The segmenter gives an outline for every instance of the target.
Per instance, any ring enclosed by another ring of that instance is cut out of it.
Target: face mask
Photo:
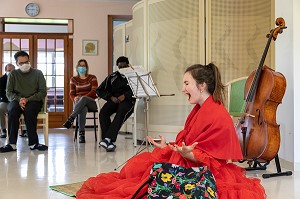
[[[24,65],[20,65],[19,67],[22,72],[28,72],[30,70],[31,66],[30,64],[22,64]]]
[[[77,70],[79,74],[86,74],[87,68],[85,67],[78,67]]]

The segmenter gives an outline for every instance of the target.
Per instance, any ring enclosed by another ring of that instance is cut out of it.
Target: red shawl
[[[190,145],[197,141],[199,143],[195,148],[200,150],[217,159],[222,160],[238,160],[243,159],[240,146],[232,120],[229,114],[222,104],[216,103],[214,102],[212,97],[210,96],[204,103],[201,107],[198,105],[195,106],[189,115],[186,121],[184,129],[178,134],[175,143],[179,145],[184,141],[186,145]],[[171,158],[175,162],[181,158],[181,157],[178,153],[174,153]]]

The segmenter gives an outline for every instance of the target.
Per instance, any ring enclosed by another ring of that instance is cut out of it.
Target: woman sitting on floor
[[[207,166],[215,176],[219,199],[261,199],[266,198],[264,189],[260,184],[260,180],[253,178],[247,178],[245,170],[230,162],[243,159],[240,146],[231,117],[223,105],[224,88],[218,68],[214,64],[202,65],[197,64],[189,67],[184,74],[182,91],[188,96],[189,104],[196,104],[187,119],[183,130],[179,132],[174,143],[170,143],[167,145],[165,139],[161,136],[161,142],[156,144],[150,136],[148,139],[156,148],[151,152],[145,152],[140,154],[129,160],[119,173],[115,172],[99,174],[98,176],[89,178],[77,193],[75,198],[82,199],[117,199],[130,198],[143,183],[148,179],[151,168],[154,162],[167,162],[187,167]],[[146,192],[146,188],[139,193]]]

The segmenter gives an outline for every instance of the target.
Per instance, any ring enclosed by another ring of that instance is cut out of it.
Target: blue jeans
[[[78,115],[79,131],[84,131],[85,129],[86,118],[87,112],[96,111],[97,111],[97,105],[95,101],[96,100],[92,98],[87,96],[84,96],[80,98],[80,100],[76,103],[74,103],[74,109],[71,115],[69,116],[75,119]]]

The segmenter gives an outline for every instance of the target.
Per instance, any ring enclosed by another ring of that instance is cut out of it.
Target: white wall
[[[292,163],[295,171],[300,171],[300,154],[296,152],[300,150],[299,143],[300,139],[299,135],[300,131],[297,127],[297,121],[300,121],[300,107],[297,103],[300,99],[299,91],[297,94],[298,87],[300,84],[299,73],[300,75],[300,70],[298,66],[300,62],[299,52],[300,50],[300,44],[299,37],[297,37],[300,28],[296,26],[296,21],[300,16],[300,4],[299,0],[275,0],[275,17],[283,17],[286,22],[287,29],[285,29],[282,35],[279,35],[276,41],[276,52],[275,56],[276,70],[284,74],[287,80],[287,87],[283,102],[278,108],[277,117],[277,121],[281,126],[280,130],[282,139],[279,154],[280,158]]]
[[[74,49],[73,54],[73,63],[76,64],[79,59],[83,58],[88,61],[90,68],[90,73],[95,74],[100,82],[107,76],[108,54],[108,23],[107,25],[108,15],[131,15],[134,2],[125,1],[121,3],[98,3],[95,1],[69,0],[35,0],[34,2],[40,4],[40,14],[35,18],[46,18],[69,19],[74,19],[74,41],[73,45]],[[13,0],[7,1],[1,0],[0,13],[0,17],[28,17],[25,12],[25,6],[32,1],[24,0]],[[82,40],[87,39],[98,40],[98,56],[82,56]]]
[[[300,103],[299,105],[300,97],[299,89],[300,83],[300,77],[299,79],[300,69],[299,67],[300,63],[300,39],[298,35],[299,35],[300,28],[298,20],[300,19],[300,1],[298,0],[293,0],[293,6],[292,4],[293,12],[293,24],[292,22],[291,27],[293,30],[293,36],[294,34],[292,47],[293,49],[293,67],[290,68],[292,74],[294,74],[294,80],[293,78],[294,86],[294,168],[295,171],[300,171],[300,152],[299,154],[300,148],[300,130],[298,125],[300,120]],[[282,0],[283,4],[285,1]]]

